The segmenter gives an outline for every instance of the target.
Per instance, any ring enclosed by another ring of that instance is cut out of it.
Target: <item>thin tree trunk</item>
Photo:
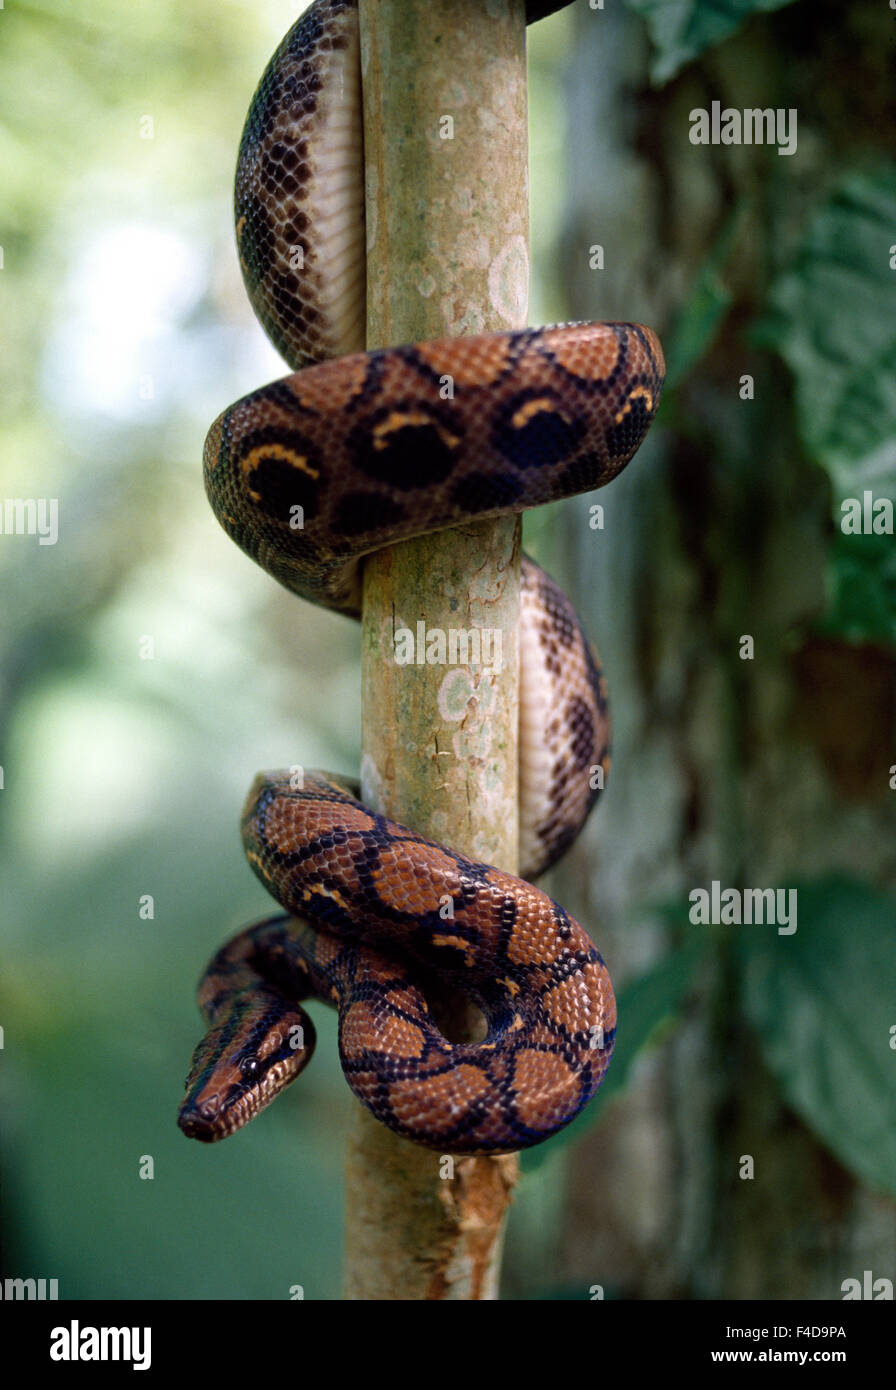
[[[441,7],[426,0],[361,0],[368,223],[368,346],[524,326],[528,288],[527,117],[523,0],[465,0]],[[460,851],[514,872],[517,858],[517,716],[519,581],[519,525],[512,520],[468,526],[394,546],[370,559],[365,570],[362,646],[362,788],[367,803]],[[383,1128],[359,1107],[350,1143],[347,1186],[347,1297],[355,1299],[486,1299],[496,1297],[504,1216],[517,1175],[516,1157],[454,1159],[414,1146]],[[500,628],[504,653],[500,673],[464,667],[396,666],[392,634],[401,626],[415,632],[418,620],[430,628]],[[453,1021],[451,1037],[471,1037],[476,1016],[464,1007]]]
[[[734,160],[688,146],[688,111],[717,97],[725,107],[787,106],[773,37],[756,23],[660,91],[645,92],[646,40],[641,22],[617,6],[596,14],[582,10],[567,78],[570,170],[595,172],[570,180],[564,263],[573,316],[639,318],[665,332],[732,208],[744,204],[747,220],[726,275],[735,299],[725,330],[678,402],[697,430],[652,438],[607,495],[605,529],[589,530],[586,502],[569,504],[563,538],[568,582],[605,657],[614,723],[613,769],[604,803],[558,876],[558,895],[599,940],[618,987],[663,954],[669,941],[652,908],[712,879],[769,885],[837,867],[893,884],[893,801],[861,781],[864,750],[890,747],[896,672],[891,658],[809,636],[811,621],[822,609],[828,534],[826,483],[792,438],[788,375],[778,360],[760,357],[737,328],[739,313],[754,312],[767,287],[767,253],[780,229],[769,225],[756,178],[782,175],[774,150]],[[720,954],[704,980],[701,1011],[644,1062],[633,1090],[564,1158],[569,1180],[564,1236],[552,1252],[564,1287],[604,1285],[607,1296],[793,1299],[838,1297],[841,1280],[869,1268],[886,1272],[896,1236],[896,1206],[862,1186],[785,1106],[745,1023],[731,1012],[727,960]],[[830,91],[829,26],[841,21],[841,6],[812,11],[809,42],[805,6],[794,6],[769,23],[804,27],[803,90],[825,94],[829,111],[854,109]],[[743,468],[734,470],[694,439],[725,436],[746,432]],[[836,141],[872,146],[882,138],[856,108],[852,129],[836,124]],[[744,372],[756,377],[756,401],[739,403],[736,383]],[[737,656],[740,633],[754,636],[757,659],[746,664]],[[589,269],[589,246],[604,245],[604,270]],[[742,1154],[753,1156],[757,1180],[740,1180]],[[862,89],[862,74],[851,69],[843,82]],[[816,192],[829,174],[816,168]]]

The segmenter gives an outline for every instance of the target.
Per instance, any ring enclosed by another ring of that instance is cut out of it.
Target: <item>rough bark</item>
[[[523,0],[433,6],[430,0],[369,0],[361,6],[368,220],[368,345],[373,346],[522,326],[525,322],[528,286],[527,127]],[[519,525],[512,519],[458,529],[394,546],[370,559],[365,569],[362,647],[362,787],[367,803],[462,851],[514,871],[517,857],[516,782],[519,578]],[[496,1297],[503,1222],[517,1172],[514,1156],[447,1161],[394,1135],[359,1108],[350,1144],[347,1191],[347,1296],[358,1299],[483,1299]],[[500,672],[460,666],[395,665],[392,633],[422,620],[430,628],[501,628],[503,655]],[[473,1037],[478,1016],[459,1000],[439,1002],[453,1017],[449,1037]]]
[[[576,42],[567,72],[569,184],[564,256],[571,317],[643,319],[664,334],[731,208],[743,204],[746,218],[726,277],[735,297],[723,334],[679,395],[690,428],[652,439],[605,495],[606,529],[591,532],[584,499],[562,512],[563,552],[556,567],[601,648],[609,680],[614,726],[613,770],[603,804],[554,883],[557,896],[594,933],[618,986],[663,955],[670,938],[652,907],[710,881],[772,883],[840,868],[892,887],[896,879],[893,797],[880,796],[880,761],[892,744],[896,666],[890,654],[811,636],[811,623],[823,609],[829,533],[827,483],[793,438],[789,379],[780,362],[751,348],[738,326],[762,301],[770,257],[779,258],[794,227],[768,222],[767,180],[784,175],[774,151],[704,151],[688,145],[688,111],[718,98],[724,107],[790,106],[796,98],[821,144],[847,165],[868,148],[887,154],[882,109],[890,99],[869,49],[867,73],[836,66],[846,27],[874,24],[869,6],[797,6],[751,26],[659,91],[645,91],[646,39],[641,21],[617,7],[577,11]],[[540,1252],[558,1286],[582,1293],[599,1281],[609,1297],[837,1298],[843,1277],[889,1265],[896,1235],[896,1204],[859,1184],[784,1104],[746,1024],[731,1012],[727,963],[719,956],[689,1021],[641,1064],[635,1086],[582,1142],[559,1155],[551,1182],[568,1181],[562,1236]],[[787,204],[794,219],[831,176],[831,167],[806,161]],[[740,465],[723,467],[706,443],[727,429],[740,444]],[[744,371],[756,376],[756,401],[739,403],[736,384]],[[752,1153],[761,1181],[739,1181],[738,1157]],[[738,660],[740,633],[755,637],[756,661]],[[588,247],[604,244],[605,269],[589,270]],[[514,1277],[513,1292],[532,1291],[523,1270]],[[798,76],[781,54],[801,53]],[[840,93],[830,75],[844,71]]]

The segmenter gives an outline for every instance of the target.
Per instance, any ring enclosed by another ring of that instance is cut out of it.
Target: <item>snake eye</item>
[[[256,1057],[250,1056],[243,1059],[240,1063],[240,1072],[244,1081],[248,1083],[254,1082],[257,1079],[260,1072],[260,1065]]]

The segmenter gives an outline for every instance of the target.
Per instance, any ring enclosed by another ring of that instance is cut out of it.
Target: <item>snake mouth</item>
[[[261,1042],[261,1046],[243,1047],[236,1053],[232,1052],[232,1039],[225,1030],[214,1030],[198,1046],[186,1084],[186,1093],[177,1116],[178,1126],[185,1135],[205,1143],[216,1142],[236,1132],[267,1107],[284,1088],[304,1069],[313,1054],[316,1038],[311,1019],[285,1002],[291,1019],[301,1018],[304,1045],[296,1050],[291,1044],[288,1022],[280,1021]]]
[[[234,1133],[245,1125],[270,1103],[286,1083],[273,1081],[265,1086],[231,1087],[232,1094],[221,1099],[218,1091],[200,1099],[187,1096],[180,1109],[177,1120],[178,1126],[185,1135],[205,1143],[216,1142]]]
[[[188,1137],[193,1138],[201,1142],[211,1143],[228,1136],[233,1131],[233,1127],[217,1125],[204,1117],[193,1107],[184,1106],[179,1112],[177,1122],[180,1129]]]

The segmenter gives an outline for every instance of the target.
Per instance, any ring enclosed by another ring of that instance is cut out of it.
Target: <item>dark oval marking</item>
[[[425,405],[405,402],[378,411],[353,430],[350,439],[353,462],[366,475],[402,492],[427,487],[444,480],[454,468],[463,444],[462,434],[449,417],[440,417]]]
[[[474,473],[467,475],[457,484],[452,493],[452,500],[459,509],[475,514],[497,509],[511,509],[525,489],[521,480],[511,473]]]
[[[244,486],[252,496],[252,503],[266,515],[288,525],[291,520],[291,507],[302,506],[305,520],[317,515],[319,504],[321,465],[319,457],[311,444],[297,432],[270,426],[245,436],[240,444],[238,461],[244,477]]]
[[[347,495],[340,501],[335,520],[336,528],[345,534],[354,536],[375,531],[396,524],[405,518],[404,508],[394,500],[376,493],[355,492]]]
[[[493,430],[494,446],[517,467],[523,469],[554,465],[563,461],[577,448],[585,432],[585,424],[579,419],[571,418],[565,413],[562,403],[551,391],[532,389],[516,395],[501,412]]]

